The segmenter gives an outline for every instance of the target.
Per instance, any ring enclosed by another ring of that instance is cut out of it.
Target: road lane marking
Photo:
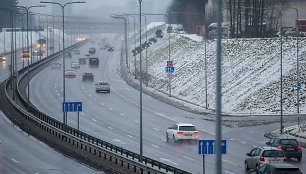
[[[178,165],[180,165],[168,159],[164,158],[160,158],[160,160],[166,161],[173,164]]]
[[[94,98],[95,101],[98,101],[96,100],[98,99]]]
[[[231,139],[229,140],[234,141],[236,139]]]
[[[247,143],[242,141],[242,142],[240,143],[245,144]]]
[[[227,171],[225,171],[225,173],[234,174],[235,174],[235,173]]]
[[[16,163],[18,163],[18,161],[13,158],[11,158],[12,161]]]
[[[134,137],[128,134],[127,135],[128,137],[133,138],[134,138]]]
[[[119,114],[123,117],[125,116],[123,113]]]
[[[194,159],[191,158],[186,156],[182,156],[185,158],[193,161]]]
[[[156,148],[159,148],[159,146],[152,144],[150,145],[154,147]]]
[[[96,122],[98,120],[93,119],[92,120]]]
[[[100,104],[104,106],[104,103],[100,103]]]
[[[140,122],[137,120],[134,121],[139,124]]]
[[[112,127],[108,127],[110,129],[114,129]]]
[[[81,114],[81,115],[85,115],[82,111]]]
[[[91,97],[91,94],[87,95],[90,97]]]
[[[223,160],[224,162],[237,166],[237,164],[231,162],[226,160]]]
[[[109,109],[110,110],[112,111],[113,110],[110,106]]]
[[[159,129],[157,128],[153,128],[154,130],[159,131]]]

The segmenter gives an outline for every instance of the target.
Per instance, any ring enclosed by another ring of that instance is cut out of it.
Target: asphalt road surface
[[[98,174],[104,173],[95,170],[77,162],[77,161],[67,157],[51,148],[47,145],[43,143],[31,136],[23,132],[17,127],[12,124],[0,110],[0,173],[3,174],[73,174],[94,174]],[[8,56],[8,60],[5,62],[0,62],[0,82],[1,82],[8,78],[10,74],[10,70],[8,69],[8,65],[10,65],[10,56]],[[21,56],[20,56],[21,52],[17,52],[17,67],[19,70],[22,66]]]
[[[83,111],[80,115],[80,130],[119,146],[132,151],[139,153],[139,117],[140,113],[139,102],[139,91],[127,85],[120,75],[119,67],[120,59],[120,41],[116,39],[115,35],[106,35],[108,42],[117,49],[113,52],[98,49],[103,46],[102,37],[94,39],[94,42],[90,42],[81,48],[81,56],[75,54],[71,59],[67,58],[66,69],[71,69],[70,64],[87,52],[90,47],[94,47],[98,50],[94,57],[100,58],[100,64],[99,68],[90,68],[88,63],[77,70],[77,78],[66,78],[66,101],[79,101],[83,102]],[[202,155],[198,154],[198,144],[188,142],[180,143],[166,142],[165,137],[165,130],[175,122],[185,122],[194,124],[200,131],[200,139],[214,139],[215,126],[214,122],[205,120],[205,115],[199,115],[187,112],[166,104],[147,95],[143,95],[143,149],[144,155],[193,173],[202,173]],[[267,125],[262,125],[243,128],[236,128],[222,127],[223,139],[227,139],[227,154],[223,156],[223,173],[236,174],[245,173],[243,165],[246,153],[250,151],[253,146],[264,146],[268,139],[263,136],[265,132],[278,129],[280,124],[274,123]],[[30,84],[31,96],[32,103],[45,113],[61,121],[62,121],[62,70],[48,67],[33,78]],[[108,81],[111,85],[111,93],[96,93],[94,84],[99,81]],[[214,173],[215,162],[214,155],[206,155],[206,173]],[[81,75],[85,72],[92,72],[95,76],[95,82],[82,82]],[[68,124],[73,127],[77,128],[77,117],[76,113],[68,113]],[[306,172],[306,160],[302,160],[302,162],[298,163],[294,161],[289,162],[300,167],[302,171]]]

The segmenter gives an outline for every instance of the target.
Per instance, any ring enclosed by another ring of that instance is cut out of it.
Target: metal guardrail
[[[105,161],[109,156],[111,162],[113,157],[117,165],[119,159],[121,162],[121,166],[124,166],[124,162],[127,164],[126,168],[130,170],[130,165],[134,168],[134,172],[136,172],[138,168],[142,174],[145,170],[148,174],[153,173],[163,173],[186,174],[192,174],[188,172],[158,161],[147,157],[143,156],[143,160],[144,161],[140,162],[140,155],[107,142],[85,133],[69,126],[63,124],[59,121],[41,112],[32,106],[30,105],[28,110],[26,110],[27,106],[27,100],[21,94],[19,90],[19,85],[22,80],[26,77],[26,73],[23,73],[27,70],[27,67],[21,69],[18,74],[21,74],[17,84],[17,96],[23,106],[20,106],[14,102],[7,92],[9,85],[14,78],[10,77],[6,84],[5,93],[8,99],[15,109],[28,120],[32,122],[43,130],[53,135],[70,144],[86,151],[92,154],[97,155],[102,158],[104,156]],[[61,54],[61,52],[58,52],[53,55],[41,60],[34,63],[30,66],[30,71],[32,71],[46,63],[52,60]],[[68,50],[74,48],[71,47],[66,49]]]

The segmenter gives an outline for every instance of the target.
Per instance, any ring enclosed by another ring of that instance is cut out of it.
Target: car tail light
[[[109,88],[110,88],[109,84],[108,87]]]
[[[97,86],[99,88],[102,86]]]
[[[199,132],[193,132],[193,134],[197,134],[198,136]]]
[[[282,149],[282,146],[280,145],[276,147],[279,149]]]
[[[183,132],[177,132],[177,134],[183,134]]]
[[[287,157],[282,158],[285,160],[283,161],[287,161]]]
[[[301,146],[298,146],[297,149],[300,150],[301,150]]]
[[[262,156],[260,156],[260,161],[264,161],[264,157]]]

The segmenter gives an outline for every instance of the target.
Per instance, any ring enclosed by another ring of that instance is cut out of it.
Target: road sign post
[[[198,154],[202,154],[203,156],[203,174],[205,174],[205,155],[208,154],[215,154],[216,152],[216,147],[217,149],[216,145],[215,140],[199,140],[198,145]],[[226,140],[221,140],[221,154],[226,154]]]
[[[82,112],[82,102],[64,102],[62,105],[62,110],[66,115],[66,120],[67,118],[67,113],[70,112],[77,112],[77,128],[79,132],[79,112]],[[65,121],[66,123],[67,125],[67,120]]]

